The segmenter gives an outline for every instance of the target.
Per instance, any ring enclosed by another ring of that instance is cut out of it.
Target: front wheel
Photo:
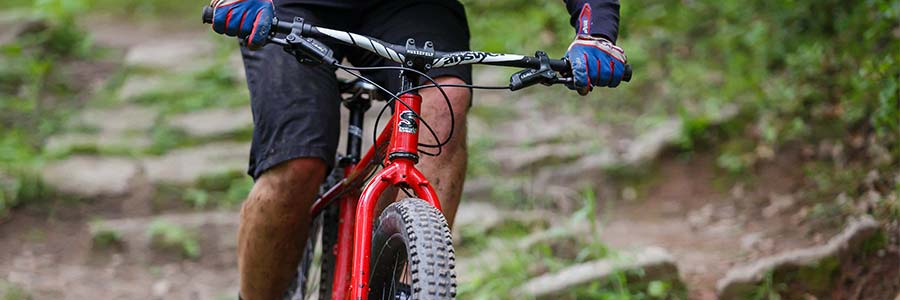
[[[455,259],[450,230],[442,213],[433,206],[421,199],[409,198],[392,204],[385,209],[379,218],[373,238],[369,300],[403,300],[407,299],[440,300],[455,299],[456,291]]]

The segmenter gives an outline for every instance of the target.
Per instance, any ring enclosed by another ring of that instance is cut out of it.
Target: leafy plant
[[[186,189],[182,194],[182,198],[196,208],[203,208],[212,205],[223,208],[229,208],[234,207],[243,202],[246,198],[253,186],[253,180],[242,172],[224,172],[224,173],[205,175],[197,179],[193,188]]]
[[[780,290],[785,288],[783,284],[775,282],[773,272],[768,272],[765,276],[763,282],[754,289],[750,294],[748,299],[755,300],[781,300]]]
[[[120,245],[122,243],[123,239],[121,232],[109,227],[103,220],[95,220],[90,222],[91,233],[93,245],[101,249],[108,248],[112,246]]]
[[[34,171],[18,169],[8,169],[6,174],[0,172],[0,219],[6,217],[10,210],[23,204],[34,203],[50,196],[52,191],[44,186],[43,182],[40,177]]]
[[[164,251],[172,251],[180,254],[185,257],[195,259],[200,257],[200,245],[196,234],[180,226],[161,219],[157,219],[150,224],[147,230],[147,234],[150,239],[153,246]]]
[[[0,296],[2,296],[2,300],[26,300],[31,299],[30,294],[24,289],[18,285],[8,282],[4,280],[0,280]]]
[[[0,217],[6,214],[9,209],[45,197],[48,193],[36,171],[44,160],[43,143],[48,136],[61,129],[68,111],[72,108],[73,104],[59,102],[58,98],[71,98],[80,90],[68,76],[66,61],[90,59],[93,45],[89,37],[75,22],[75,17],[83,12],[84,6],[82,0],[38,0],[29,3],[30,16],[20,21],[27,23],[11,42],[0,46],[0,129],[0,185]]]

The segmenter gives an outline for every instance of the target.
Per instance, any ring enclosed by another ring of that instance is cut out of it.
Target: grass
[[[33,298],[30,295],[27,290],[16,284],[4,280],[0,280],[0,299],[5,300],[28,300]]]
[[[214,61],[205,67],[197,71],[178,74],[164,74],[160,76],[170,76],[158,89],[149,91],[135,97],[134,102],[158,108],[164,115],[169,114],[196,111],[216,107],[234,107],[248,104],[249,95],[245,85],[235,74],[240,71],[231,68],[228,59],[228,55],[236,51],[234,44],[229,46],[218,47]]]
[[[86,87],[78,85],[71,72],[75,62],[90,62],[97,59],[97,49],[84,31],[74,24],[74,16],[80,13],[82,8],[76,1],[44,0],[34,2],[14,1],[12,5],[30,5],[28,11],[37,24],[36,29],[20,35],[8,43],[0,46],[0,129],[0,185],[0,219],[11,209],[40,200],[52,193],[43,184],[39,175],[40,168],[48,158],[43,149],[43,144],[50,135],[63,131],[66,117],[81,104],[81,99]]]
[[[609,250],[602,242],[594,238],[597,232],[591,231],[587,234],[573,232],[569,230],[556,230],[554,236],[523,249],[520,245],[520,241],[531,233],[546,229],[513,222],[508,222],[503,225],[486,231],[472,228],[462,230],[462,240],[455,246],[459,261],[470,257],[492,257],[490,253],[496,253],[496,257],[483,262],[476,271],[465,278],[459,288],[459,299],[528,299],[527,295],[520,295],[521,287],[532,278],[546,273],[555,272],[572,265],[600,259],[615,258],[618,254]],[[574,287],[555,295],[562,299],[686,299],[684,288],[679,283],[663,278],[656,279],[646,278],[641,270],[622,270],[602,280],[588,284]],[[584,206],[569,218],[571,224],[597,223],[595,215],[596,196],[591,189],[585,189],[582,193]]]
[[[44,185],[42,180],[32,165],[26,167],[18,167],[14,169],[0,169],[0,219],[5,218],[13,208],[29,204],[33,204],[41,202],[45,199],[54,194],[52,190]]]
[[[200,246],[197,234],[186,229],[180,226],[161,219],[157,219],[152,222],[147,230],[147,234],[151,241],[151,244],[154,248],[165,252],[176,253],[186,258],[195,259],[199,258],[201,254]]]
[[[234,171],[215,174],[211,174],[202,176],[196,180],[192,188],[189,188],[183,191],[182,198],[191,205],[196,208],[216,207],[223,208],[234,208],[244,201],[253,186],[253,180],[241,171]]]
[[[102,220],[94,220],[89,223],[93,245],[99,249],[104,249],[121,245],[123,241],[122,233],[110,227]]]

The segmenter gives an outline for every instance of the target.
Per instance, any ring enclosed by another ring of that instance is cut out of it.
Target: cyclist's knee
[[[323,160],[318,158],[298,158],[283,162],[271,168],[263,173],[257,181],[265,181],[269,184],[280,185],[294,185],[307,183],[313,181],[320,181],[324,177],[327,166]]]
[[[280,205],[287,206],[298,204],[308,205],[304,199],[312,199],[323,179],[327,170],[327,165],[321,158],[300,158],[281,163],[264,172],[258,179],[247,203],[266,202],[276,202]]]
[[[444,96],[437,88],[432,88],[421,91],[424,100],[423,105],[423,114],[427,122],[431,125],[438,137],[444,138],[449,134],[451,122],[450,112],[449,108],[444,100]],[[467,112],[471,102],[471,92],[469,88],[453,87],[445,87],[444,90],[451,103],[454,120],[453,121],[455,136],[464,130],[465,126]],[[466,83],[457,77],[445,76],[434,79],[440,84],[463,84]],[[435,143],[432,136],[426,134],[419,137],[424,137],[426,143]]]
[[[454,106],[454,113],[458,115],[462,114],[464,116],[467,111],[471,103],[471,91],[469,88],[457,87],[445,87],[444,90]],[[454,76],[443,76],[434,79],[439,84],[449,85],[452,84],[456,85],[467,84],[461,79]],[[425,91],[433,94],[438,97],[444,97],[437,89],[429,89]],[[434,103],[442,107],[446,104],[442,101],[435,101],[431,103]]]

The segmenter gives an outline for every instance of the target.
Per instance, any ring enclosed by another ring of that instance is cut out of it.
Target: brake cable
[[[391,101],[397,101],[412,112],[416,118],[422,121],[423,124],[431,134],[436,141],[440,141],[434,129],[417,113],[407,104],[396,95],[367,77],[349,71],[349,70],[360,69],[364,69],[366,68],[344,66],[340,64],[334,64],[339,68],[348,73],[371,84],[382,91],[388,94],[393,98]],[[432,153],[420,150],[418,151],[429,156],[436,156],[442,154],[442,147],[445,143],[434,146],[430,145],[429,146],[438,149],[438,153]],[[449,98],[440,86],[425,74],[428,79],[438,86],[444,96],[445,100],[449,105],[450,101]],[[454,124],[453,119],[451,116],[451,134]],[[452,115],[452,105],[447,107],[449,107]],[[448,137],[447,143],[448,142],[452,135]],[[383,68],[381,67],[370,67],[373,68]],[[375,128],[377,134],[377,125]],[[376,138],[374,135],[372,139]],[[381,110],[384,111],[385,107]]]

